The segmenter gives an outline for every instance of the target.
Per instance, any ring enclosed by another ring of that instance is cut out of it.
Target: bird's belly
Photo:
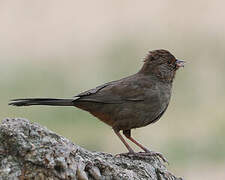
[[[162,116],[166,109],[168,104],[160,103],[159,101],[155,101],[155,103],[142,102],[134,104],[135,103],[128,104],[120,109],[116,115],[117,115],[116,122],[115,122],[118,129],[125,130],[134,128],[138,128],[143,127],[155,122],[160,119],[161,115]]]

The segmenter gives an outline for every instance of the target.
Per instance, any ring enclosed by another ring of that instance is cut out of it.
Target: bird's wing
[[[134,79],[137,77],[129,77],[116,81],[110,82],[87,91],[81,93],[75,96],[79,98],[75,100],[82,101],[88,101],[104,103],[123,103],[127,101],[143,101],[145,98],[145,92],[144,90],[138,82],[138,79]]]

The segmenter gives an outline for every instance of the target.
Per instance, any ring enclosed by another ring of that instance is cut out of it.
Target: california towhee
[[[110,126],[126,147],[130,154],[144,156],[148,155],[152,156],[153,155],[161,158],[166,161],[164,157],[159,153],[151,151],[146,148],[131,137],[131,129],[146,126],[159,120],[167,108],[170,100],[172,84],[176,72],[179,68],[184,66],[184,61],[178,60],[167,50],[155,50],[149,52],[140,71],[133,75],[114,81],[104,84],[95,88],[81,93],[70,99],[37,98],[14,99],[8,104],[15,106],[45,105],[56,106],[74,106],[89,112],[96,117]],[[127,138],[146,152],[136,153],[128,144],[119,132],[121,129],[126,138]]]

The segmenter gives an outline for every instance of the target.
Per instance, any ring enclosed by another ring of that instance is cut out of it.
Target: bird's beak
[[[177,59],[176,61],[176,65],[178,68],[183,67],[185,66],[183,65],[187,62],[180,60]]]

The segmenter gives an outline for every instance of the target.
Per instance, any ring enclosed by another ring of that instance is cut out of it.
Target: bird
[[[144,156],[155,156],[161,159],[165,162],[168,162],[161,153],[150,150],[134,139],[131,135],[131,130],[134,129],[143,127],[158,121],[165,112],[169,104],[171,97],[172,85],[177,71],[180,67],[184,67],[185,61],[176,59],[168,50],[159,49],[155,50],[149,51],[143,61],[143,65],[137,73],[118,80],[112,81],[83,92],[71,98],[30,98],[12,99],[9,103],[9,105],[16,106],[29,106],[36,105],[59,106],[74,106],[90,113],[103,122],[112,127],[112,129],[128,150],[128,153],[120,153],[123,155],[131,155],[143,157]],[[142,152],[135,152],[120,133],[121,130],[124,136],[144,151]]]

